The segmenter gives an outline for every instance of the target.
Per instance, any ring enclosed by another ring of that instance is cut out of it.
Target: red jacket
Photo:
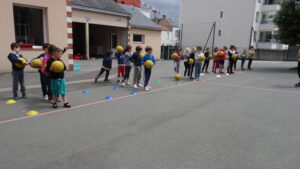
[[[226,55],[227,55],[225,50],[224,49],[220,49],[219,53],[218,54],[218,59],[221,60],[225,60],[226,59]],[[221,56],[220,53],[222,50],[224,53],[225,54]]]

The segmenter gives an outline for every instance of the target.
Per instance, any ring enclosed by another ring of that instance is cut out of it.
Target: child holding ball
[[[47,72],[49,73],[51,81],[51,89],[53,97],[52,107],[55,109],[59,108],[58,107],[58,100],[59,96],[61,96],[63,100],[64,105],[62,105],[66,108],[70,108],[71,106],[67,101],[66,92],[67,94],[67,89],[66,82],[64,78],[64,72],[66,69],[66,67],[62,60],[60,59],[62,56],[62,49],[58,48],[53,45],[52,44],[49,48],[49,55],[52,56],[47,62],[46,71]],[[52,65],[55,61],[59,61],[63,63],[63,69],[61,72],[54,70],[53,65]]]
[[[202,51],[202,47],[197,47],[197,52],[195,54],[195,80],[198,81],[200,80],[200,76],[202,64],[203,61],[199,58],[204,56],[205,57]]]
[[[156,64],[156,61],[153,55],[152,54],[153,50],[152,47],[148,46],[145,49],[146,54],[145,55],[142,61],[142,62],[144,65],[145,73],[144,77],[145,79],[144,83],[145,91],[147,91],[151,90],[151,88],[148,84],[151,76],[152,68],[153,67],[148,67],[146,64],[147,61],[152,61],[153,65],[152,66]]]

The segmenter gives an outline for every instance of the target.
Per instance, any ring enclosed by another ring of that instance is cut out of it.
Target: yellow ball
[[[146,54],[140,54],[141,59],[143,59],[145,55]]]
[[[179,55],[177,53],[173,53],[172,55],[172,59],[176,60],[179,59]]]
[[[251,55],[252,56],[256,55],[255,54],[255,52],[252,51],[248,53]]]
[[[124,48],[120,45],[118,46],[117,47],[117,52],[122,53],[124,50]]]
[[[215,58],[214,57],[214,55],[209,55],[209,59]]]
[[[216,58],[218,55],[218,53],[214,53],[213,56],[214,57]]]
[[[246,54],[242,54],[242,55],[240,56],[244,58],[248,56]]]
[[[63,71],[64,70],[64,66],[63,62],[59,61],[54,61],[51,65],[52,70],[57,73],[59,73]]]
[[[176,74],[174,77],[175,80],[178,81],[181,79],[181,75],[180,74]]]
[[[31,66],[34,68],[41,68],[42,63],[41,59],[34,59],[33,61],[32,59]]]
[[[145,67],[149,69],[151,69],[153,66],[154,65],[152,61],[151,60],[147,60],[144,64]]]
[[[236,60],[238,58],[238,54],[233,54],[232,57],[232,59]]]
[[[15,63],[16,67],[20,68],[24,68],[26,63],[28,62],[23,58],[19,58],[17,59],[23,62],[21,63]]]
[[[190,58],[188,63],[191,65],[194,64],[195,60],[194,62],[194,59]]]
[[[199,59],[202,63],[206,58],[204,57],[206,56],[201,55],[200,54]]]
[[[220,51],[219,54],[220,56],[224,56],[226,54],[222,51]]]

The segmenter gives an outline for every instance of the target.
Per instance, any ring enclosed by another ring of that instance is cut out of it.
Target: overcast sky
[[[165,14],[172,18],[179,18],[179,4],[180,0],[143,0],[144,2],[149,4],[157,8],[163,14]]]

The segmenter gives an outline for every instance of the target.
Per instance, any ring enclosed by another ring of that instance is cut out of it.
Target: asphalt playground
[[[183,78],[177,83],[173,78],[174,74],[172,61],[160,61],[153,69],[151,81],[152,91],[134,90],[130,87],[121,88],[115,82],[113,74],[110,83],[101,82],[96,84],[91,81],[86,81],[69,85],[69,102],[74,106],[70,109],[60,108],[56,110],[52,109],[50,104],[41,100],[40,88],[32,88],[28,90],[28,100],[19,100],[14,104],[5,104],[6,100],[10,99],[10,92],[0,92],[0,169],[7,169],[299,169],[300,163],[300,90],[293,87],[298,80],[296,71],[289,69],[296,66],[296,62],[273,62],[255,61],[253,67],[253,71],[237,71],[234,75],[218,77],[214,74],[205,74],[200,82],[192,81]],[[41,114],[35,116],[27,116],[26,111],[35,110]],[[111,96],[110,101],[105,98]]]

